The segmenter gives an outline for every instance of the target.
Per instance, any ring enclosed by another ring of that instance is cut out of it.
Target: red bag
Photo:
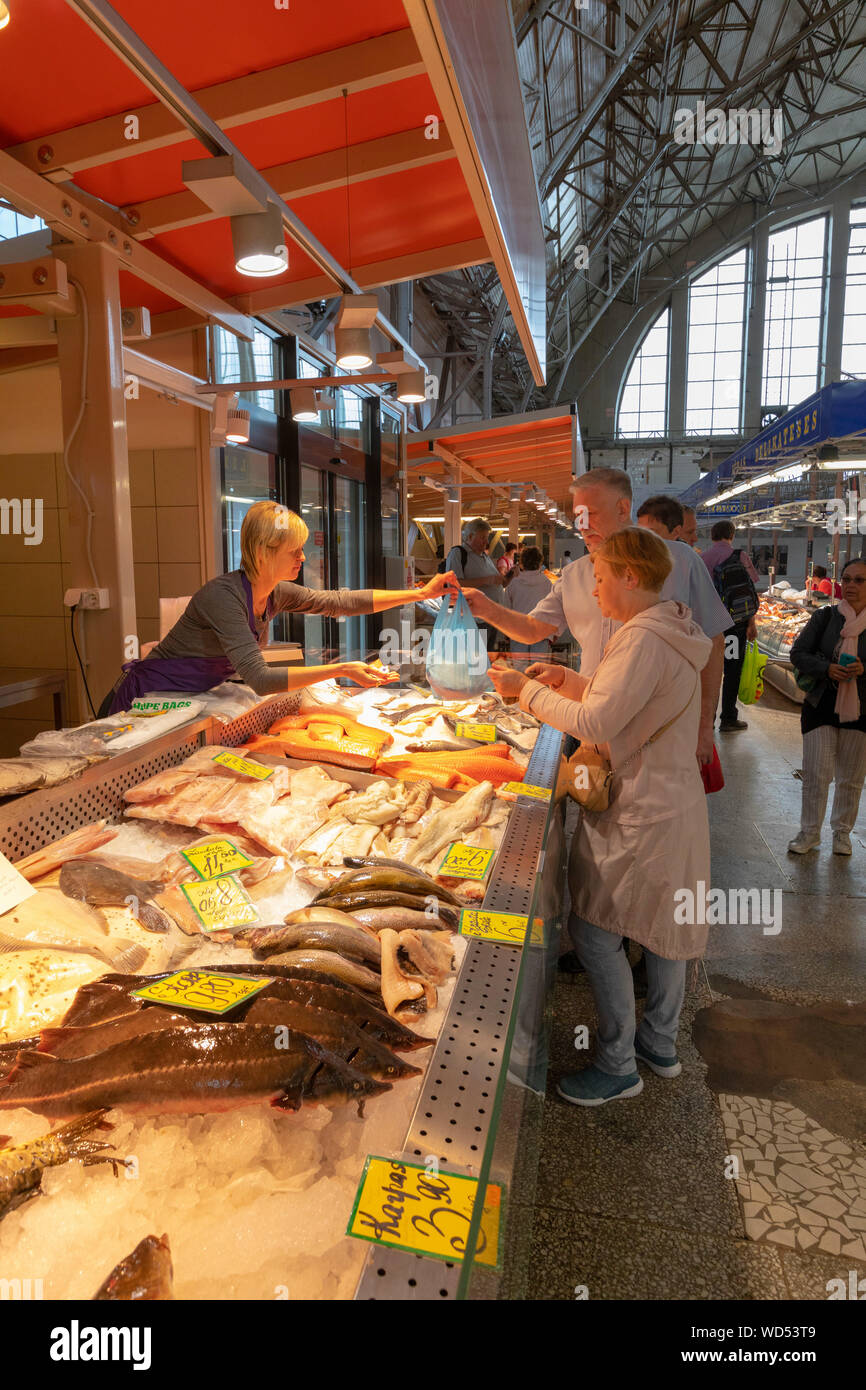
[[[715,792],[723,788],[725,784],[723,772],[717,748],[714,743],[712,760],[707,764],[701,765],[700,770],[706,795]]]

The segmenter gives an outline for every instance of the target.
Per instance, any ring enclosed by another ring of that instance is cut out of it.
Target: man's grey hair
[[[632,488],[631,479],[628,473],[621,469],[609,467],[598,467],[577,476],[571,486],[571,492],[591,486],[604,486],[620,495],[626,497],[631,503],[632,497]]]
[[[477,517],[465,523],[462,534],[463,539],[468,541],[474,535],[483,531],[489,533],[492,529],[489,522],[483,518]]]

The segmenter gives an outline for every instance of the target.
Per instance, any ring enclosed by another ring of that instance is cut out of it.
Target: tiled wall
[[[0,496],[44,499],[42,545],[25,545],[23,536],[0,535],[0,667],[67,668],[69,691],[76,690],[76,663],[69,633],[69,615],[61,600],[72,578],[63,562],[69,552],[66,531],[66,480],[60,453],[0,455]],[[159,633],[159,598],[192,594],[201,584],[196,448],[192,447],[129,450],[138,639],[142,643],[157,640]],[[0,756],[15,755],[21,743],[43,729],[53,728],[53,707],[50,695],[39,700],[0,709]],[[72,698],[71,723],[87,717],[84,711],[77,712]],[[90,691],[97,705],[106,692]]]

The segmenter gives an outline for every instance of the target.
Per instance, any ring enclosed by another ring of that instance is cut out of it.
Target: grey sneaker
[[[819,847],[820,843],[820,834],[815,832],[801,831],[795,838],[791,840],[788,846],[788,853],[804,854],[811,850]]]
[[[850,856],[852,853],[851,841],[849,832],[838,830],[833,832],[833,844],[832,851],[834,855]]]

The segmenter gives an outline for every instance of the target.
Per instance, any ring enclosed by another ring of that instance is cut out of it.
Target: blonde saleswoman
[[[293,690],[324,680],[345,677],[366,688],[394,678],[359,660],[286,669],[270,669],[262,655],[271,621],[279,613],[304,613],[336,617],[368,614],[457,591],[456,579],[450,574],[436,575],[422,588],[403,591],[375,590],[315,590],[294,583],[304,561],[303,547],[309,534],[306,524],[292,511],[272,501],[260,501],[251,506],[241,525],[241,568],[208,581],[191,599],[180,619],[147,657],[126,664],[118,680],[101,705],[99,717],[129,708],[134,699],[153,691],[205,692],[235,675],[261,696]]]
[[[523,710],[599,749],[609,760],[615,776],[609,808],[596,813],[583,811],[572,842],[569,875],[572,909],[579,920],[576,946],[592,987],[598,1015],[595,1059],[586,1069],[559,1079],[558,1094],[575,1105],[594,1106],[639,1094],[643,1087],[638,1061],[666,1079],[681,1073],[676,1044],[688,960],[704,954],[707,932],[684,907],[710,880],[709,830],[705,795],[695,752],[701,708],[701,674],[713,645],[680,601],[659,599],[672,564],[667,545],[646,528],[629,527],[615,532],[592,553],[596,596],[603,617],[620,622],[590,679],[549,663],[530,667],[527,675],[492,667],[490,675],[501,695],[519,698]],[[626,937],[641,943],[646,952],[648,989],[641,1027],[636,1028],[633,976],[621,942]]]

